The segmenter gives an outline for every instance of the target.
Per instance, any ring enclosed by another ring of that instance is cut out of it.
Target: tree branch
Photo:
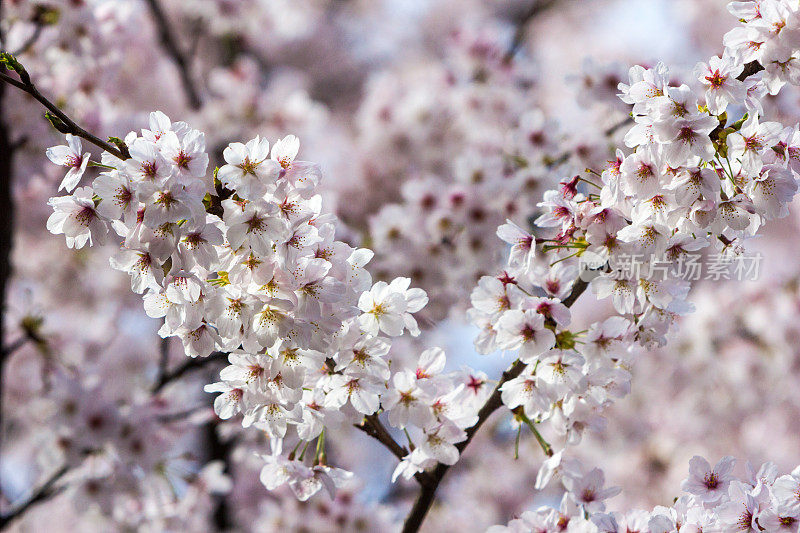
[[[528,23],[537,16],[556,4],[558,0],[535,0],[528,11],[516,22],[514,35],[511,43],[503,58],[503,63],[508,64],[512,61],[516,54],[519,50],[524,40]]]
[[[397,443],[379,419],[377,413],[364,417],[362,424],[354,424],[354,426],[380,442],[399,459],[403,459],[408,454],[408,450]]]
[[[60,492],[61,488],[55,487],[56,483],[69,471],[69,465],[64,465],[47,479],[39,488],[34,490],[33,492],[27,499],[20,503],[7,513],[0,516],[0,530],[4,529],[15,519],[37,504],[45,502]]]
[[[353,425],[358,429],[377,440],[399,459],[401,460],[409,453],[407,449],[399,444],[391,435],[382,423],[376,413],[365,417],[363,423]],[[427,472],[420,472],[414,475],[415,480],[422,486],[426,486],[431,484],[433,480]]]
[[[10,522],[19,517],[36,504],[44,502],[57,494],[62,489],[53,487],[69,470],[69,465],[64,465],[57,471],[41,486],[32,493],[30,497],[7,513],[0,515],[0,530],[4,529]],[[150,392],[155,395],[165,386],[181,377],[192,370],[202,368],[214,362],[223,361],[228,354],[224,352],[214,352],[209,357],[189,359],[172,371],[164,373]],[[210,454],[212,458],[221,459],[227,462],[232,443],[221,441],[215,432],[215,423],[211,423],[206,429],[209,438]],[[218,524],[222,523],[229,524],[231,519],[224,501],[220,501],[215,511],[215,520]],[[169,423],[180,417],[186,416],[196,409],[180,413],[175,413],[165,416],[162,422]],[[23,337],[15,345],[28,338]]]
[[[422,485],[420,493],[407,518],[403,528],[403,533],[414,533],[418,531],[435,498],[436,490],[451,466],[440,463],[429,475],[431,479],[430,483]],[[527,365],[517,359],[503,374],[493,392],[478,412],[478,422],[466,430],[467,438],[456,445],[460,455],[464,451],[480,428],[486,421],[492,413],[502,406],[501,389],[505,383],[519,376]],[[565,306],[571,306],[588,287],[588,283],[581,279],[577,279],[569,296],[561,301]]]
[[[753,61],[746,64],[742,72],[736,79],[740,81],[744,81],[748,77],[761,71],[765,68],[757,61]]]
[[[162,380],[168,371],[169,359],[169,338],[161,338],[159,344],[160,347],[159,362],[157,378],[156,382],[158,383]]]
[[[151,390],[153,394],[160,392],[166,385],[176,380],[192,370],[199,369],[216,362],[224,362],[229,354],[226,352],[214,352],[207,357],[202,357],[190,358],[173,370],[163,373],[158,379]]]
[[[0,448],[2,450],[3,428],[4,369],[7,356],[20,346],[15,343],[6,347],[5,317],[7,285],[12,273],[11,254],[13,246],[14,226],[13,175],[13,163],[15,150],[11,138],[11,132],[2,111],[7,99],[5,86],[0,84],[0,346],[4,348],[0,354]]]
[[[616,131],[625,126],[634,123],[634,120],[632,116],[627,116],[626,118],[619,122],[611,126],[604,131],[605,136],[609,136],[613,135]]]
[[[155,24],[157,29],[162,46],[168,55],[172,58],[178,69],[181,83],[189,105],[191,109],[196,110],[203,106],[198,92],[193,82],[189,69],[189,62],[186,56],[178,44],[173,31],[168,22],[167,17],[158,0],[145,0],[149,7]]]
[[[122,160],[127,160],[130,156],[111,144],[100,139],[87,131],[78,125],[60,109],[40,93],[27,75],[21,76],[21,80],[17,80],[10,76],[4,73],[0,73],[0,80],[19,89],[28,94],[38,101],[60,121],[60,125],[48,117],[56,128],[62,133],[69,133],[86,140]]]
[[[24,53],[28,51],[35,43],[41,35],[43,28],[42,24],[36,24],[34,31],[30,37],[20,46],[20,48],[13,52],[13,55],[19,55]]]
[[[3,360],[13,354],[17,350],[26,344],[30,338],[26,335],[17,339],[8,346],[4,347],[0,351],[0,360]]]

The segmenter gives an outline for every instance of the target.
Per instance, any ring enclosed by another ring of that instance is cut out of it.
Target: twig
[[[14,149],[11,139],[11,132],[9,126],[5,121],[5,117],[0,112],[0,346],[4,347],[3,352],[0,356],[0,447],[2,447],[4,379],[4,368],[7,357],[15,348],[16,342],[6,348],[5,324],[5,309],[7,284],[11,275],[12,268],[11,261],[11,254],[13,245],[14,223],[14,204],[12,192]],[[5,109],[4,104],[7,99],[5,93],[6,87],[0,84],[0,109]]]
[[[402,459],[409,453],[407,449],[401,446],[391,435],[379,419],[377,414],[365,416],[362,424],[355,424],[354,426],[377,440],[390,450],[398,459]]]
[[[373,414],[365,417],[363,423],[353,425],[358,429],[377,440],[382,444],[398,458],[402,460],[409,452],[406,448],[401,446],[391,435],[380,420],[377,414]],[[420,472],[414,475],[415,480],[422,486],[428,486],[434,481],[427,472]]]
[[[625,126],[633,123],[634,121],[633,116],[627,116],[625,119],[611,126],[604,131],[605,136],[609,136],[613,135],[616,131]]]
[[[552,447],[543,437],[534,424],[527,416],[524,412],[524,409],[520,406],[512,411],[522,422],[526,424],[534,435],[536,439],[543,451],[548,457],[552,457],[554,453]]]
[[[746,64],[741,74],[737,76],[737,80],[744,81],[748,77],[761,71],[765,68],[757,61],[753,61]]]
[[[163,379],[166,374],[168,370],[169,358],[169,338],[160,338],[160,351],[159,364],[157,378],[157,382],[159,382]]]
[[[528,24],[531,20],[557,3],[558,0],[535,0],[530,8],[516,23],[514,35],[512,41],[503,58],[503,63],[508,64],[511,62],[521,46],[524,40]]]
[[[151,12],[153,19],[158,31],[159,36],[162,46],[177,66],[182,86],[191,109],[196,110],[203,106],[198,92],[193,82],[192,77],[189,71],[189,63],[186,56],[179,46],[165,14],[158,0],[146,0]]]
[[[202,368],[213,363],[225,361],[228,355],[226,352],[214,352],[207,357],[201,357],[191,358],[186,361],[173,370],[165,373],[159,378],[151,390],[153,394],[160,392],[163,387],[181,377],[188,372],[193,370]]]
[[[15,55],[19,55],[24,53],[28,51],[35,43],[39,38],[41,34],[43,28],[43,24],[36,24],[34,31],[30,37],[12,54]]]
[[[17,80],[10,76],[4,73],[0,73],[0,80],[9,84],[19,89],[28,94],[38,101],[54,115],[61,123],[57,128],[62,133],[69,133],[84,139],[117,157],[122,160],[128,159],[129,155],[124,154],[121,150],[95,136],[79,126],[58,107],[40,93],[27,75],[20,80]]]
[[[376,413],[365,417],[363,423],[353,425],[358,429],[377,440],[399,459],[402,459],[409,453],[407,449],[399,444],[391,435],[382,423]],[[429,485],[433,480],[427,472],[419,472],[413,476],[419,484],[423,486]]]
[[[740,81],[743,81],[750,76],[764,70],[764,67],[757,61],[753,61],[744,65],[743,71],[740,74],[736,79]],[[720,134],[725,130],[725,123],[721,121],[709,134],[709,138],[716,143],[719,142]]]
[[[61,488],[56,488],[55,485],[69,470],[69,465],[64,465],[54,473],[37,489],[24,501],[20,503],[7,513],[0,515],[0,531],[7,526],[15,519],[20,516],[32,507],[38,504],[48,500],[60,492]]]
[[[182,421],[196,413],[208,407],[207,405],[200,405],[177,412],[174,412],[160,415],[156,418],[159,422],[167,424],[175,422]]]
[[[407,518],[403,528],[403,533],[413,533],[418,531],[435,498],[436,491],[444,476],[449,470],[451,466],[440,463],[429,475],[431,479],[430,483],[423,484],[420,493]],[[500,390],[505,383],[519,376],[527,365],[517,359],[503,374],[493,392],[478,412],[478,422],[466,430],[467,438],[456,445],[460,455],[464,451],[480,428],[484,424],[491,414],[503,405]],[[579,278],[575,283],[570,295],[561,302],[568,307],[572,305],[588,287],[588,283]]]
[[[26,344],[30,338],[29,336],[25,335],[16,340],[6,347],[2,348],[0,352],[0,359],[5,359]]]

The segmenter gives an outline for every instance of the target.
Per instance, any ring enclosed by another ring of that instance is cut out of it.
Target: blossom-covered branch
[[[503,373],[496,387],[478,412],[478,421],[468,429],[466,439],[456,445],[461,454],[480,428],[496,410],[503,406],[502,395],[505,384],[517,378],[525,369],[527,365],[518,359]],[[406,519],[403,529],[404,532],[414,532],[418,531],[435,498],[437,488],[452,465],[441,463],[431,473],[432,482],[423,485],[419,495]],[[589,286],[584,280],[578,280],[567,297],[562,302],[565,307],[570,307]]]
[[[46,117],[57,130],[65,134],[70,134],[84,139],[119,159],[124,160],[130,157],[122,143],[116,146],[100,139],[78,125],[58,107],[39,92],[25,69],[14,56],[6,52],[0,52],[0,63],[4,64],[7,69],[15,72],[19,76],[19,80],[15,79],[7,74],[0,73],[0,80],[23,91],[41,103],[48,111]]]
[[[558,472],[565,490],[559,508],[543,506],[534,511],[527,511],[504,526],[489,527],[489,533],[571,531],[579,531],[589,533],[612,533],[636,531],[646,531],[652,533],[670,533],[680,531],[715,531],[735,533],[753,532],[782,533],[797,532],[800,521],[800,466],[789,474],[781,475],[775,464],[766,463],[757,468],[747,462],[745,477],[734,475],[735,458],[728,456],[724,457],[712,467],[705,458],[694,456],[689,463],[689,475],[681,484],[682,495],[674,499],[671,506],[658,506],[651,510],[634,509],[624,512],[605,512],[605,500],[619,493],[619,488],[604,488],[604,473],[598,469],[588,470],[577,460],[565,461]]]
[[[378,530],[398,528],[409,485],[399,484],[375,506],[353,497],[365,458],[363,432],[391,452],[375,454],[419,492],[404,529],[476,529],[507,520],[512,531],[675,532],[684,529],[796,532],[798,516],[791,495],[797,474],[779,476],[769,467],[735,478],[730,457],[715,466],[692,458],[684,496],[669,508],[606,514],[604,501],[620,491],[605,486],[606,474],[573,458],[590,455],[586,438],[640,442],[601,430],[637,417],[641,395],[671,399],[670,384],[689,394],[717,400],[723,378],[685,368],[683,340],[666,354],[655,349],[672,343],[675,324],[694,310],[693,268],[742,264],[750,239],[787,214],[798,187],[800,143],[792,85],[800,85],[800,1],[734,2],[724,52],[713,42],[684,69],[655,64],[630,68],[589,63],[567,82],[579,91],[575,107],[554,86],[548,67],[566,46],[540,53],[520,47],[528,20],[553,1],[492,4],[451,21],[450,2],[433,2],[418,24],[434,55],[412,46],[398,60],[386,55],[377,72],[355,59],[352,84],[362,101],[354,123],[344,126],[327,78],[329,63],[346,72],[354,54],[323,56],[299,34],[358,30],[361,17],[382,24],[371,3],[265,2],[201,0],[192,3],[89,0],[84,7],[59,7],[65,27],[45,27],[21,64],[4,55],[13,73],[2,80],[22,89],[32,76],[59,104],[70,95],[73,122],[128,133],[97,157],[83,151],[88,141],[50,110],[47,118],[67,137],[45,154],[58,168],[36,166],[37,134],[23,155],[32,184],[20,191],[27,199],[48,193],[50,209],[18,241],[26,270],[54,263],[50,254],[31,254],[31,229],[43,225],[77,251],[58,258],[88,290],[87,315],[61,309],[62,294],[76,284],[55,281],[47,312],[70,324],[46,354],[24,343],[14,357],[13,427],[44,427],[48,466],[68,463],[77,475],[67,488],[77,502],[91,502],[109,527],[189,530],[214,528]],[[796,298],[765,300],[766,320],[713,306],[702,315],[704,361],[742,340],[730,331],[782,338],[737,348],[769,355],[769,364],[753,353],[725,368],[746,398],[764,395],[746,382],[797,366],[773,348],[796,338],[795,327],[777,332],[773,314],[794,316]],[[158,90],[120,75],[122,69],[169,74],[177,64],[184,85],[194,79],[174,29],[184,28],[181,16],[191,17],[203,39],[220,47],[194,66],[203,91],[189,125],[152,109],[186,110],[192,94]],[[497,380],[466,366],[437,347],[467,315],[477,350],[507,369]],[[554,26],[584,44],[581,19],[605,13],[598,2],[572,7],[537,28],[543,47]],[[626,475],[658,469],[691,445],[679,441],[640,451],[644,465],[626,466]],[[742,413],[742,431],[787,425],[765,405],[768,417]],[[35,30],[22,2],[15,4],[15,48]],[[186,361],[175,362],[151,340],[156,327],[162,339],[180,341]],[[564,493],[560,506],[517,514],[525,506]],[[129,289],[154,321],[133,321]],[[140,53],[132,58],[108,43],[127,38]],[[479,459],[450,472],[468,446]],[[43,399],[47,414],[34,418],[29,398]],[[252,54],[275,65],[267,81]],[[559,478],[562,484],[543,496],[519,487],[545,488]],[[159,42],[134,30],[155,23]],[[95,263],[109,258],[112,268],[127,274],[123,279]],[[691,1],[693,10],[711,10],[705,0]],[[202,398],[202,389],[213,394],[213,412]],[[257,498],[259,482],[275,496]],[[323,490],[332,497],[301,504]],[[217,365],[222,369],[210,384],[207,371]],[[78,57],[89,64],[65,70]]]

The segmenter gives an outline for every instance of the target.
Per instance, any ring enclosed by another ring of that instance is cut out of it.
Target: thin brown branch
[[[627,125],[635,123],[632,116],[627,116],[625,119],[611,126],[604,131],[605,136],[610,136],[612,135],[621,128]]]
[[[169,338],[161,338],[159,344],[160,347],[159,362],[157,378],[157,383],[161,381],[168,372],[169,358]]]
[[[524,41],[526,34],[528,25],[530,21],[556,4],[559,0],[535,0],[527,11],[516,21],[514,34],[512,41],[503,58],[503,62],[507,64],[511,63]]]
[[[62,489],[56,486],[57,482],[69,471],[69,465],[64,465],[50,476],[41,486],[33,491],[29,497],[15,506],[7,513],[0,515],[0,530],[4,529],[14,520],[19,517],[35,505],[45,502],[60,492]]]
[[[401,446],[391,435],[380,420],[377,414],[373,414],[365,417],[362,424],[356,424],[355,427],[377,440],[399,459],[403,459],[409,452],[406,448]],[[422,486],[430,485],[433,481],[429,474],[425,472],[421,472],[414,475],[418,483]]]
[[[189,105],[191,109],[196,110],[202,106],[202,102],[197,89],[194,84],[190,71],[189,61],[186,54],[182,50],[178,43],[172,28],[169,23],[166,14],[158,0],[145,0],[149,7],[158,32],[162,47],[171,58],[175,64],[178,70],[182,86]]]
[[[185,422],[189,417],[202,410],[208,408],[208,405],[200,405],[191,408],[176,412],[169,413],[161,415],[158,415],[157,419],[160,423],[167,424],[178,422]]]
[[[0,352],[0,359],[5,359],[26,344],[30,339],[27,335],[25,335],[17,339],[7,346],[2,348]]]
[[[391,435],[381,421],[378,414],[375,413],[371,415],[365,416],[361,424],[354,424],[355,427],[381,443],[393,454],[401,461],[409,452],[406,448],[400,445]],[[420,472],[414,475],[415,478],[423,487],[428,485],[433,481],[426,472]],[[332,359],[328,358],[325,363],[332,373],[336,364]]]
[[[11,254],[14,242],[14,213],[15,207],[12,188],[13,182],[14,156],[15,151],[11,138],[11,131],[2,110],[7,109],[4,105],[7,98],[5,85],[0,84],[0,344],[3,348],[0,358],[0,449],[2,448],[3,430],[4,367],[8,355],[18,348],[16,343],[6,347],[5,315],[7,286],[12,273]]]
[[[120,149],[88,132],[77,124],[59,108],[39,92],[35,86],[27,76],[18,80],[4,73],[0,73],[0,80],[19,89],[28,94],[38,101],[60,121],[59,126],[53,125],[63,134],[69,133],[86,140],[122,160],[128,159],[129,155],[124,154]]]
[[[401,446],[391,435],[379,419],[377,414],[373,414],[365,417],[362,423],[354,426],[380,442],[399,459],[402,459],[409,453],[407,449]]]
[[[26,52],[34,45],[41,35],[43,28],[42,24],[36,24],[33,32],[29,38],[13,53],[14,56],[22,54]]]
[[[214,352],[206,357],[202,357],[190,358],[176,368],[161,375],[150,391],[154,394],[160,392],[166,385],[176,380],[192,370],[204,368],[208,365],[219,362],[224,362],[229,354],[226,352]]]
[[[765,68],[757,61],[753,61],[746,64],[741,74],[737,76],[737,80],[744,81],[748,77],[761,71]]]
[[[422,485],[420,492],[407,518],[403,528],[403,533],[414,533],[418,531],[435,498],[436,490],[444,477],[451,467],[440,463],[429,475],[432,481]],[[502,406],[501,389],[505,383],[519,376],[527,366],[517,359],[503,374],[493,392],[478,412],[478,422],[466,430],[467,438],[456,445],[460,455],[464,451],[480,428],[496,410]],[[588,283],[578,278],[569,296],[561,302],[570,307],[588,287]]]

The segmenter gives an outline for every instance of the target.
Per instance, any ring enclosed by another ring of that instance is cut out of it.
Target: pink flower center
[[[704,77],[710,84],[713,89],[717,89],[721,87],[725,82],[727,80],[727,76],[720,75],[719,69],[717,69],[709,76]]]
[[[704,481],[704,485],[710,490],[716,489],[719,485],[719,480],[717,474],[713,472],[705,474]]]

